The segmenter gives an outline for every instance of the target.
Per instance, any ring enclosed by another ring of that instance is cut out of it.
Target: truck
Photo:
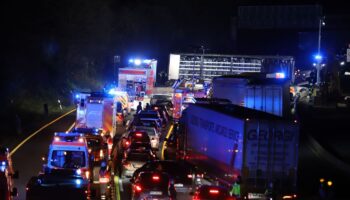
[[[91,95],[86,97],[84,101],[77,104],[77,116],[76,121],[75,128],[88,128],[97,129],[101,130],[103,135],[108,135],[114,138],[115,132],[116,120],[117,110],[116,112],[117,106],[117,99],[112,96],[101,93],[91,93]]]
[[[251,74],[234,75],[217,77],[213,78],[212,89],[214,98],[221,98],[230,100],[233,104],[270,113],[279,116],[288,117],[291,112],[290,83],[290,80],[284,78],[283,74],[276,73],[272,75],[268,74],[255,74],[251,73]]]
[[[273,191],[278,193],[278,199],[289,197],[294,198],[296,195],[295,191],[296,187],[298,159],[299,129],[298,122],[295,120],[283,118],[267,113],[231,104],[209,104],[211,103],[199,104],[190,104],[184,113],[183,119],[186,154],[184,158],[204,171],[205,171],[208,177],[218,181],[221,184],[229,187],[236,183],[240,184],[241,192],[240,197],[250,199],[262,199],[271,198],[264,193],[273,186]]]

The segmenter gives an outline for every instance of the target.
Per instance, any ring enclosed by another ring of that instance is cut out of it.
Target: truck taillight
[[[189,178],[193,178],[193,175],[192,174],[188,174],[187,177]]]

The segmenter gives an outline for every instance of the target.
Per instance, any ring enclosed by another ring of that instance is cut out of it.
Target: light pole
[[[321,36],[322,26],[325,26],[324,18],[325,18],[324,16],[319,18],[319,22],[318,39],[318,47],[317,56],[316,54],[315,58],[317,62],[316,68],[317,72],[316,86],[317,85],[319,86],[321,82],[321,75],[320,77],[321,67],[322,57],[320,53],[321,45]]]

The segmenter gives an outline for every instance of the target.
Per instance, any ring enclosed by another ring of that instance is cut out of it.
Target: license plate
[[[248,199],[264,199],[265,197],[265,195],[260,193],[248,193]]]
[[[183,184],[179,183],[175,184],[174,183],[174,187],[183,187]]]
[[[162,195],[162,192],[160,191],[152,191],[151,190],[150,195]]]

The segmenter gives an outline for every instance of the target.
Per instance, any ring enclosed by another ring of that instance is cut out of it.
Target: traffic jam
[[[223,200],[256,199],[297,199],[296,186],[298,156],[299,126],[297,119],[283,117],[285,102],[283,91],[289,91],[281,72],[264,76],[234,76],[214,78],[210,87],[205,83],[195,83],[191,80],[178,80],[166,91],[158,92],[151,82],[142,87],[137,83],[132,91],[115,87],[103,92],[79,92],[75,94],[75,122],[71,128],[64,132],[54,132],[46,155],[42,157],[42,169],[26,183],[26,200],[47,199],[169,199],[185,199],[200,200],[204,199]],[[12,168],[11,159],[7,149],[1,149],[1,180],[6,187],[5,199],[14,199],[17,195],[17,190],[11,182],[19,175]],[[140,69],[123,71],[120,75],[131,78],[125,74],[140,76]],[[227,85],[248,92],[227,92]],[[142,73],[148,78],[154,75],[146,70],[152,69],[143,69]],[[256,99],[264,100],[275,99],[272,106]],[[264,90],[264,98],[259,97],[259,90]],[[258,104],[262,106],[261,110],[251,109]]]

